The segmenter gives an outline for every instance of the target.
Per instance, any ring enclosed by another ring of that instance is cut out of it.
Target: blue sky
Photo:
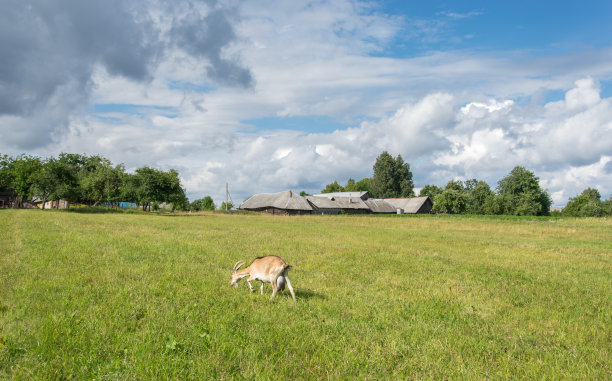
[[[0,14],[0,152],[14,155],[24,152],[42,156],[68,152],[101,154],[131,170],[144,165],[178,169],[190,199],[211,195],[216,200],[223,198],[227,181],[236,201],[255,193],[287,190],[317,192],[328,183],[371,176],[374,160],[384,149],[410,163],[418,189],[427,184],[443,186],[451,179],[479,178],[493,186],[517,164],[534,171],[559,206],[588,187],[596,187],[606,199],[612,194],[612,62],[612,3],[604,1],[518,1],[512,2],[466,1],[461,2],[256,0],[247,2],[183,0],[174,2],[34,0],[30,2],[8,1]]]

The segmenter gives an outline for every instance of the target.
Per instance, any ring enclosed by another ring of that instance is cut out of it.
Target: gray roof
[[[315,208],[316,209],[339,209],[339,207],[337,203],[331,199],[330,198],[315,196],[306,196],[306,198]]]
[[[385,201],[393,206],[398,209],[403,209],[405,213],[417,213],[421,208],[429,199],[426,195],[425,197],[403,198],[393,198],[383,199]]]
[[[350,198],[359,198],[363,200],[367,199],[371,196],[370,195],[367,191],[359,191],[355,192],[337,192],[327,193],[315,194],[314,196],[318,197],[337,198],[335,197]]]
[[[310,211],[314,209],[312,207],[305,198],[289,190],[272,194],[258,194],[251,197],[240,205],[239,209],[252,210],[270,208],[293,210],[306,210]]]
[[[374,213],[397,213],[397,208],[391,204],[384,200],[380,199],[368,199],[363,202],[369,207],[369,209]]]
[[[357,197],[330,197],[310,196],[305,197],[309,200],[316,209],[370,209],[361,198]]]

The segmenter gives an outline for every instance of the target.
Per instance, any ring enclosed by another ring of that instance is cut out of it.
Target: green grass
[[[142,213],[82,213],[54,211],[0,210],[0,379],[274,379],[500,379],[612,379],[612,221],[608,219],[496,218],[444,216],[312,216],[292,217],[210,214],[172,216]],[[238,289],[229,287],[230,269],[235,262],[269,254],[281,255],[292,266],[291,279],[298,298],[294,303],[286,290],[270,302],[271,286],[266,285],[266,295],[251,294],[243,280]]]

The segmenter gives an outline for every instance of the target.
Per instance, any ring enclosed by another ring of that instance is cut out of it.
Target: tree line
[[[548,192],[540,187],[538,177],[532,172],[521,166],[515,166],[509,174],[500,180],[494,190],[484,181],[473,179],[464,181],[450,180],[444,188],[434,185],[426,185],[420,191],[419,196],[429,196],[434,204],[432,211],[436,213],[497,215],[514,215],[537,216],[550,215],[552,201]],[[327,185],[320,193],[368,191],[373,198],[402,198],[415,196],[413,178],[409,165],[399,154],[394,158],[385,150],[378,157],[373,167],[373,176],[356,181],[350,178],[344,187],[336,181]],[[612,216],[612,197],[602,202],[600,193],[596,189],[588,188],[578,196],[571,198],[561,214],[568,216]]]
[[[136,169],[133,174],[127,173],[123,164],[113,165],[111,161],[99,155],[90,156],[70,153],[62,153],[57,157],[41,158],[23,154],[13,158],[3,154],[0,158],[0,190],[13,190],[16,196],[12,206],[19,209],[35,198],[42,202],[43,208],[47,201],[52,201],[52,205],[57,205],[60,199],[72,203],[92,206],[107,205],[117,205],[120,201],[133,203],[145,210],[150,210],[159,204],[166,203],[174,209],[189,209],[189,202],[181,185],[178,172],[173,169],[166,171],[146,166]]]

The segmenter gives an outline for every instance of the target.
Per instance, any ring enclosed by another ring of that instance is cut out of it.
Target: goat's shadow
[[[299,299],[312,299],[310,298],[316,299],[320,299],[324,300],[326,299],[325,295],[308,289],[295,289],[296,298]]]

